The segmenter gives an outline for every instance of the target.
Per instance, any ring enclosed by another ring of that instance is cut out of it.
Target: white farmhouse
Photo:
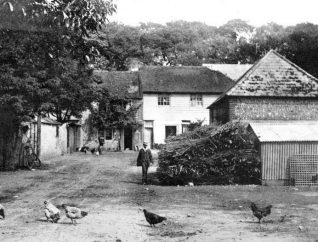
[[[150,67],[144,67],[139,71],[143,98],[143,118],[144,124],[143,135],[144,141],[149,143],[151,147],[155,144],[160,144],[164,143],[166,138],[171,135],[180,134],[186,131],[190,122],[195,122],[199,120],[204,120],[203,124],[209,124],[209,112],[207,108],[214,101],[226,90],[234,84],[232,80],[223,74],[217,71],[211,70],[206,67],[199,66],[197,67],[190,66],[176,67],[161,67],[154,66]]]

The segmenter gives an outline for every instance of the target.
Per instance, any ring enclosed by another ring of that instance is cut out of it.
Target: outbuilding
[[[262,185],[318,185],[317,181],[318,175],[318,121],[272,121],[270,122],[250,122],[249,127],[256,135],[258,142],[258,148],[262,165]]]

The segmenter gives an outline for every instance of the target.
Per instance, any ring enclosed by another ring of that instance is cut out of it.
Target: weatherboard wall
[[[206,108],[214,101],[215,101],[218,95],[213,95],[203,94],[203,106],[191,106],[190,101],[190,94],[170,94],[170,105],[164,106],[158,106],[158,94],[143,94],[143,121],[153,121],[153,142],[159,144],[164,143],[165,137],[165,126],[177,126],[177,134],[180,134],[182,131],[182,121],[187,120],[192,122],[196,122],[198,120],[204,120],[204,124],[209,124],[209,110]]]

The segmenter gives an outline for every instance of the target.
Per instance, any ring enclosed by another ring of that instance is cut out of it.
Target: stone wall
[[[230,98],[228,107],[230,115],[229,116],[230,120],[296,120],[318,120],[318,100],[311,99],[285,98],[287,99],[269,98]]]

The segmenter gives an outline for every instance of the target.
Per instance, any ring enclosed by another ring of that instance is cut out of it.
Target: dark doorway
[[[170,136],[175,136],[176,134],[176,126],[166,126],[165,128],[166,134],[166,138]]]
[[[128,148],[128,149],[132,150],[132,128],[130,127],[125,127],[124,130],[124,150]]]

